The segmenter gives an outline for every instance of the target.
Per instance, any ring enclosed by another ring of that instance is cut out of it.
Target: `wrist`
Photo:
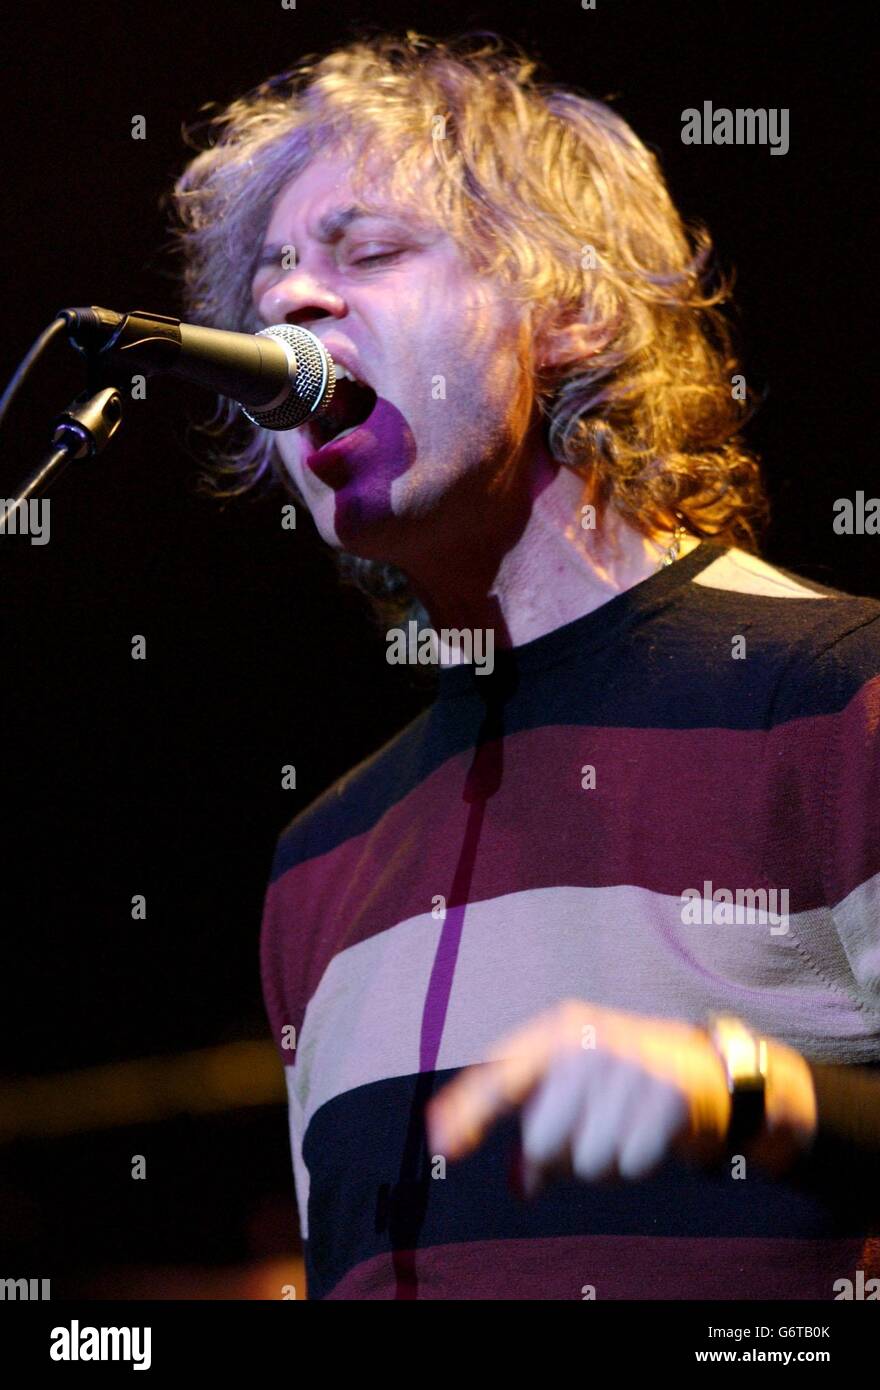
[[[707,1033],[721,1063],[730,1100],[725,1146],[729,1155],[742,1153],[777,1174],[788,1170],[810,1146],[816,1133],[817,1109],[812,1072],[805,1058],[792,1048],[773,1039],[763,1037],[735,1016],[714,1014],[707,1020]]]
[[[723,1132],[724,1146],[729,1154],[741,1153],[763,1130],[765,1116],[766,1060],[767,1041],[754,1032],[744,1021],[733,1015],[713,1012],[706,1022],[707,1036],[719,1062],[729,1104]]]
[[[762,1128],[754,1143],[752,1153],[756,1161],[775,1172],[785,1172],[811,1147],[817,1131],[817,1105],[812,1072],[806,1059],[794,1049],[775,1040],[768,1040],[765,1095],[765,1116]]]

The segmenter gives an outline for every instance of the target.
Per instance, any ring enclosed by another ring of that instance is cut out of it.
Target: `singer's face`
[[[263,243],[276,250],[258,270],[253,286],[254,302],[265,325],[287,322],[309,329],[378,394],[375,407],[361,428],[315,456],[320,442],[306,426],[276,436],[281,455],[326,542],[355,554],[407,566],[408,557],[455,534],[474,498],[474,489],[491,489],[522,436],[523,395],[516,352],[518,327],[508,301],[494,281],[473,271],[452,239],[435,223],[383,203],[384,216],[353,217],[330,233],[321,221],[356,203],[345,164],[324,156],[314,161],[282,191],[273,208]]]

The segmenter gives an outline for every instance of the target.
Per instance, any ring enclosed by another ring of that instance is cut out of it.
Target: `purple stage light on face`
[[[306,467],[335,493],[334,528],[341,544],[356,552],[358,538],[365,530],[393,517],[392,483],[414,465],[417,451],[413,433],[401,412],[391,402],[377,396],[376,404],[367,419],[351,433],[333,440],[306,458]]]

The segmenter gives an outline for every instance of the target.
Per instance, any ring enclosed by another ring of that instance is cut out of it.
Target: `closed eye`
[[[402,250],[395,250],[391,251],[372,254],[352,262],[352,264],[358,266],[386,260],[403,254]]]

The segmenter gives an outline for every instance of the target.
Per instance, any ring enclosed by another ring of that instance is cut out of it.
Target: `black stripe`
[[[324,1298],[352,1268],[383,1253],[459,1242],[584,1234],[713,1237],[835,1238],[863,1235],[864,1223],[855,1212],[832,1211],[830,1203],[765,1178],[751,1164],[746,1180],[705,1174],[672,1160],[646,1182],[603,1185],[561,1181],[530,1203],[519,1199],[508,1185],[508,1174],[516,1147],[517,1120],[500,1125],[473,1157],[448,1167],[446,1178],[433,1178],[421,1117],[426,1100],[454,1074],[453,1070],[391,1079],[353,1089],[323,1106],[310,1120],[302,1151],[310,1173],[307,1273],[310,1298]],[[706,1245],[706,1261],[712,1262],[711,1243]]]
[[[512,652],[513,665],[500,663],[493,676],[475,676],[471,668],[446,670],[447,693],[379,751],[327,791],[290,824],[279,839],[271,876],[273,881],[295,864],[328,851],[373,827],[383,815],[448,760],[475,747],[490,727],[492,737],[555,725],[640,728],[764,730],[793,719],[839,712],[880,668],[880,605],[873,600],[842,597],[836,601],[763,598],[686,585],[667,608],[657,598],[632,598],[652,582],[647,581],[588,615]],[[731,639],[739,635],[747,640],[747,659],[733,660]],[[849,633],[845,662],[835,661],[830,648]],[[607,632],[611,621],[615,640],[595,646],[596,631]],[[585,640],[572,643],[578,631]]]

